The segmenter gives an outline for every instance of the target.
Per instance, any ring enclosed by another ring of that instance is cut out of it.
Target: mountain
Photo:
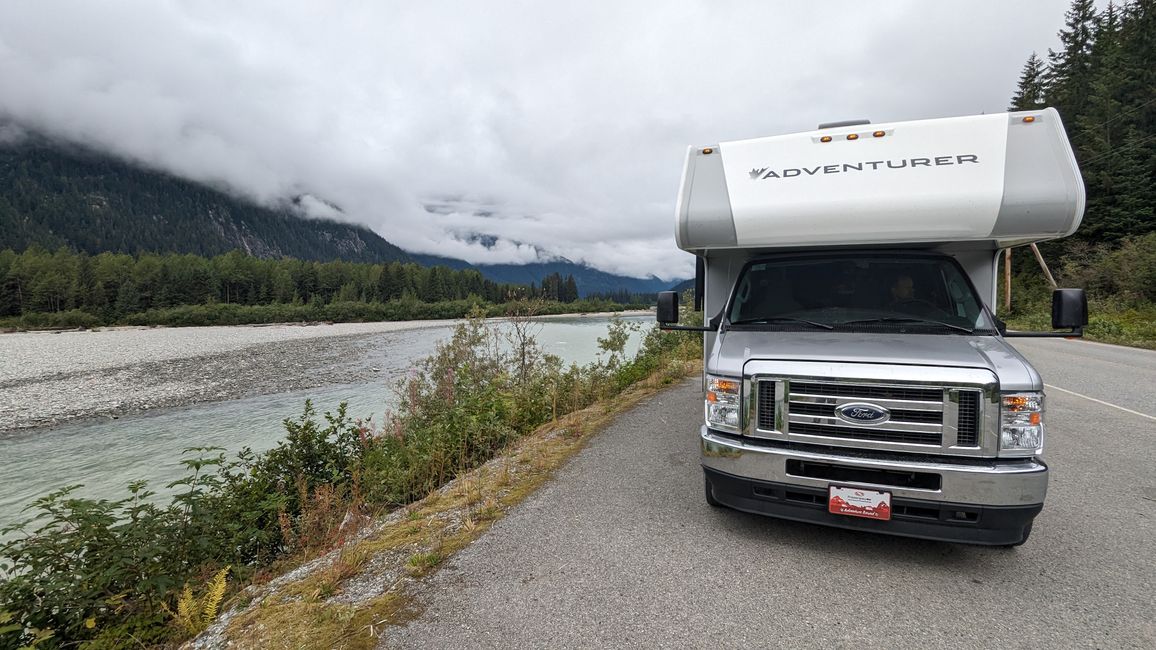
[[[65,246],[92,254],[103,252],[176,252],[211,256],[237,249],[260,258],[290,257],[322,261],[338,259],[361,262],[410,261],[406,253],[365,227],[332,221],[304,218],[291,205],[279,210],[261,207],[207,186],[143,168],[92,151],[51,142],[35,136],[20,143],[0,147],[0,249],[22,250],[34,244],[50,249]]]
[[[290,204],[279,210],[262,207],[206,185],[142,167],[78,146],[56,142],[37,135],[31,135],[16,143],[4,144],[0,138],[0,248],[21,251],[34,244],[51,251],[62,246],[95,255],[104,252],[171,252],[213,256],[237,249],[266,260],[285,257],[321,261],[340,260],[375,263],[397,261],[457,269],[476,268],[486,278],[499,283],[542,285],[542,279],[554,273],[575,278],[580,294],[651,293],[670,287],[666,281],[619,276],[565,260],[522,265],[473,265],[461,260],[430,255],[409,254],[363,226],[305,217],[297,206]]]
[[[471,264],[462,260],[431,255],[411,254],[412,258],[419,263],[428,266],[446,266],[454,269],[475,268],[488,279],[501,283],[528,285],[532,282],[540,285],[543,277],[556,273],[564,278],[569,275],[574,276],[580,295],[601,294],[605,295],[625,290],[630,293],[653,293],[668,289],[672,283],[654,277],[642,279],[612,274],[564,259],[520,265],[508,264]]]

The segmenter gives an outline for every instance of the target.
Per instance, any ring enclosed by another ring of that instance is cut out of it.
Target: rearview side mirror
[[[1054,289],[1052,296],[1052,309],[1051,316],[1053,329],[1067,329],[1082,328],[1088,324],[1088,307],[1086,295],[1083,289]]]
[[[678,293],[673,291],[658,292],[656,319],[659,324],[670,324],[677,323],[679,319],[679,300]]]

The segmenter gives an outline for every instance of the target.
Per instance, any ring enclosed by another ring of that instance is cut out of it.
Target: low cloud
[[[1026,55],[1053,45],[1067,2],[889,3],[871,7],[854,1],[803,4],[714,2],[569,4],[522,2],[330,3],[127,0],[105,2],[9,0],[0,5],[0,114],[36,130],[99,148],[191,179],[221,184],[253,200],[273,204],[305,196],[305,212],[363,223],[408,250],[460,257],[472,262],[519,263],[556,255],[628,275],[687,276],[693,261],[673,244],[673,208],[686,146],[813,128],[820,121],[863,116],[878,121],[1004,111]]]

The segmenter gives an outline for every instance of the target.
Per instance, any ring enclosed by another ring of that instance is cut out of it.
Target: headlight
[[[730,431],[738,432],[740,427],[740,410],[739,397],[741,384],[740,380],[720,377],[707,376],[706,403],[706,419],[708,426]]]
[[[1043,414],[1044,410],[1044,394],[1038,392],[1006,394],[1002,395],[1001,415],[1000,456],[1029,456],[1037,454],[1042,451],[1044,434]]]

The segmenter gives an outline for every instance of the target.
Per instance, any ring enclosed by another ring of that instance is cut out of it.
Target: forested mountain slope
[[[138,167],[108,156],[34,137],[14,145],[0,146],[0,249],[23,250],[34,244],[49,249],[64,246],[94,255],[103,252],[142,253],[191,253],[207,257],[238,250],[259,258],[289,257],[320,261],[340,260],[364,262],[408,261],[406,253],[365,227],[301,217],[289,208],[274,210],[243,201],[218,190],[159,172]]]
[[[290,206],[280,211],[259,206],[210,187],[138,166],[95,152],[33,136],[16,144],[0,144],[0,249],[23,251],[33,245],[51,251],[64,247],[92,255],[103,253],[178,253],[212,257],[236,250],[260,259],[294,258],[309,261],[344,261],[374,263],[415,261],[426,266],[445,266],[456,270],[475,268],[487,279],[499,284],[542,285],[556,274],[563,279],[572,275],[581,295],[640,294],[667,288],[669,282],[620,276],[564,260],[523,265],[472,265],[461,260],[431,255],[411,255],[363,226],[306,218]]]

